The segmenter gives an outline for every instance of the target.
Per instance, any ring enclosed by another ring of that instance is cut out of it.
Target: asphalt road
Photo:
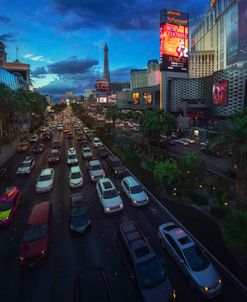
[[[134,220],[148,238],[160,258],[164,259],[170,279],[177,292],[177,301],[204,301],[188,284],[188,282],[170,257],[161,247],[157,234],[158,226],[163,223],[170,221],[169,217],[164,213],[150,195],[150,204],[143,208],[135,208],[131,206],[125,196],[121,193],[124,203],[124,210],[120,213],[110,216],[105,215],[97,198],[95,184],[90,181],[86,171],[85,162],[82,158],[79,145],[75,137],[69,141],[62,132],[56,132],[52,138],[59,138],[63,142],[61,150],[62,157],[60,163],[54,166],[55,172],[55,187],[50,193],[37,194],[35,190],[36,180],[41,170],[48,166],[48,156],[51,149],[51,142],[46,142],[46,147],[43,153],[35,155],[36,165],[30,176],[16,176],[16,170],[26,154],[16,153],[12,159],[5,166],[8,170],[7,174],[2,183],[0,189],[13,185],[21,187],[24,197],[22,206],[18,209],[13,222],[10,226],[0,230],[0,300],[6,302],[57,301],[64,302],[73,301],[73,283],[76,276],[91,267],[102,266],[108,277],[114,300],[118,302],[126,301],[141,301],[134,279],[126,266],[116,242],[116,229],[121,222],[128,220]],[[48,199],[52,204],[53,214],[52,228],[49,257],[45,263],[39,267],[30,271],[20,272],[18,265],[19,247],[25,225],[34,204]],[[83,192],[87,201],[92,221],[92,226],[88,232],[79,236],[72,235],[69,229],[69,195],[77,192]],[[84,173],[84,184],[82,188],[76,189],[69,189],[68,175],[69,169],[66,162],[66,150],[72,146],[76,146],[79,157],[79,163]],[[246,301],[247,298],[231,280],[225,272],[218,268],[223,279],[224,287],[223,293],[212,301],[236,302]],[[120,179],[111,178],[121,192]],[[109,176],[105,161],[101,160],[106,170],[106,175]]]

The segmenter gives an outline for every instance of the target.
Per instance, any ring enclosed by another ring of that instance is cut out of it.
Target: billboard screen
[[[133,93],[133,102],[134,104],[138,104],[139,102],[139,93]]]
[[[228,102],[228,81],[226,80],[222,81],[216,82],[213,84],[212,92],[212,96],[213,104],[216,105],[223,106],[227,106]]]
[[[160,70],[163,71],[188,72],[188,58],[189,36],[189,29],[188,14],[183,13],[174,11],[167,10],[163,10],[161,13],[161,19],[162,23],[160,25]]]
[[[148,92],[144,92],[143,94],[143,98],[144,104],[152,104],[152,93]]]
[[[239,61],[243,61],[247,60],[247,25],[246,27],[247,21],[247,1],[245,0],[240,0],[238,3],[239,21],[238,29],[239,27],[239,54],[238,52]]]

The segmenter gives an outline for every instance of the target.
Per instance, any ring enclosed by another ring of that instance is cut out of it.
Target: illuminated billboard
[[[133,103],[135,104],[139,104],[139,93],[133,93]]]
[[[144,104],[151,104],[152,102],[152,93],[148,92],[144,92],[143,94],[143,98]]]
[[[168,10],[162,10],[161,13],[160,36],[160,70],[163,71],[188,72],[188,58],[189,36],[189,27],[188,14],[180,12]]]
[[[227,106],[228,102],[228,81],[226,80],[222,81],[216,82],[213,84],[212,91],[212,96],[213,104],[216,105],[223,106]]]

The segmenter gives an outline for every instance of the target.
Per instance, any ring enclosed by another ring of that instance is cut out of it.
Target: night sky
[[[103,49],[105,41],[109,44],[109,62],[112,81],[129,81],[129,71],[133,68],[146,68],[148,59],[159,59],[159,10],[165,8],[182,11],[190,14],[190,22],[192,26],[200,20],[210,5],[210,0],[125,0],[119,1],[113,0],[0,0],[0,41],[5,43],[8,55],[8,61],[16,60],[16,47],[18,47],[19,61],[30,64],[33,85],[42,92],[51,94],[55,97],[63,96],[66,91],[72,91],[76,94],[82,94],[83,89],[94,87],[95,80],[102,77],[103,61]]]

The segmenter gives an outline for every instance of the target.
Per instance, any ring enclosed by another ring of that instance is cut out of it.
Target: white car
[[[37,135],[32,135],[29,139],[30,144],[31,143],[33,143],[37,142],[38,138],[37,139]]]
[[[107,178],[103,178],[98,181],[96,185],[96,189],[99,200],[102,205],[105,214],[108,214],[120,211],[123,209],[123,202],[116,188],[112,182],[111,179]]]
[[[19,175],[26,175],[30,174],[32,170],[33,170],[35,165],[35,161],[33,157],[31,156],[27,156],[24,161],[23,161],[18,169],[17,168],[16,174]]]
[[[98,181],[100,178],[105,177],[105,173],[103,168],[99,160],[90,160],[92,161],[87,162],[87,166],[91,180],[94,181]]]
[[[103,145],[100,139],[96,137],[94,137],[93,139],[92,137],[92,142],[93,146],[97,148],[97,147],[101,147]]]
[[[71,188],[78,188],[82,186],[83,184],[83,175],[79,166],[75,166],[71,167],[69,175],[69,184]]]
[[[75,148],[69,148],[67,152],[67,164],[70,165],[76,165],[78,164],[78,160],[77,155]]]
[[[51,191],[54,185],[54,169],[52,168],[47,168],[43,170],[42,170],[40,174],[38,180],[37,178],[36,188],[36,192],[41,193],[47,192]]]
[[[183,145],[184,146],[188,146],[189,144],[188,140],[183,138],[179,139],[177,139],[175,140],[177,144]]]
[[[121,181],[121,185],[123,190],[127,196],[131,201],[133,205],[137,207],[145,205],[148,203],[148,197],[147,195],[140,184],[139,184],[135,178],[131,176],[127,176]]]
[[[93,154],[90,148],[88,147],[83,147],[82,150],[82,154],[84,159],[88,159],[92,158]]]
[[[203,296],[208,298],[212,298],[218,295],[222,290],[222,281],[217,271],[214,266],[207,257],[206,253],[181,227],[176,225],[172,222],[163,224],[159,228],[158,235],[161,241],[163,247],[171,256],[187,278],[192,287],[196,289]]]

